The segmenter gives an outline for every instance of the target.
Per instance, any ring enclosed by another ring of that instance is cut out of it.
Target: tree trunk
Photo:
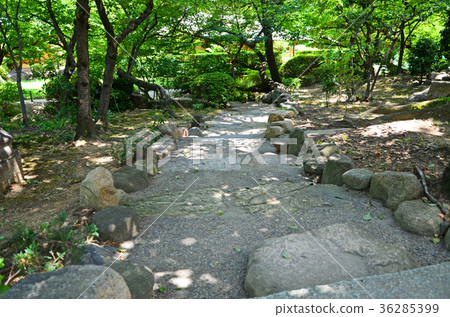
[[[105,59],[105,67],[103,79],[103,84],[100,98],[99,105],[97,120],[102,126],[105,131],[107,130],[107,115],[111,96],[113,79],[116,62],[117,61],[118,47],[114,39],[109,39],[107,46],[107,51]]]
[[[400,48],[398,64],[396,73],[397,75],[401,75],[403,71],[402,68],[403,61],[406,44],[406,42],[404,30],[404,21],[401,26],[400,35],[401,36],[400,43]]]
[[[78,72],[78,79],[76,84],[78,99],[78,110],[76,139],[89,138],[96,138],[96,132],[95,125],[92,118],[91,107],[90,85],[89,72],[89,56],[88,31],[89,27],[88,22],[90,11],[89,0],[77,0],[76,25],[75,29],[77,44],[76,48],[78,60],[77,66]]]
[[[265,51],[268,67],[273,81],[280,83],[282,82],[278,69],[274,52],[273,42],[273,38],[271,33],[269,31],[265,31],[265,37],[266,35],[265,44]]]

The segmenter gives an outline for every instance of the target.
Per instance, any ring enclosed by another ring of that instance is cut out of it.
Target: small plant
[[[204,106],[204,105],[200,103],[196,103],[192,105],[194,109],[198,111],[198,110],[202,110]]]
[[[4,279],[4,276],[0,274],[0,294],[1,294],[5,292],[9,289],[9,286],[2,284],[2,280]],[[4,258],[0,258],[0,271],[4,266]]]
[[[67,214],[62,212],[51,221],[40,224],[37,229],[28,228],[22,223],[17,223],[14,229],[13,236],[10,241],[10,244],[16,251],[12,258],[15,266],[20,275],[25,275],[36,272],[42,272],[53,271],[62,267],[69,262],[75,262],[82,250],[81,246],[85,243],[93,241],[98,235],[96,225],[89,225],[84,228],[69,225],[67,221]]]

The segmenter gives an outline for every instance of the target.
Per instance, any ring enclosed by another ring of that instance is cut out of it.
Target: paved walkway
[[[177,144],[177,149],[160,167],[161,173],[151,179],[151,185],[146,189],[133,195],[131,204],[143,219],[145,233],[134,246],[129,257],[133,261],[147,265],[155,272],[156,283],[163,290],[154,292],[156,298],[248,298],[244,285],[244,281],[249,253],[263,240],[311,230],[338,223],[351,223],[370,232],[387,242],[406,248],[421,265],[435,264],[449,259],[449,253],[440,245],[433,245],[428,239],[404,232],[394,222],[391,211],[375,201],[371,202],[366,194],[331,185],[314,185],[302,175],[302,170],[295,156],[280,157],[271,143],[263,138],[269,114],[278,109],[257,103],[235,104],[232,110],[214,118],[202,137],[189,137],[181,139]],[[373,221],[365,221],[361,218],[370,211]],[[337,132],[336,131],[310,131],[318,134]]]

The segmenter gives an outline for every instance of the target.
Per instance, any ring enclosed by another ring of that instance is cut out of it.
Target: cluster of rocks
[[[125,261],[116,252],[114,248],[91,245],[86,245],[78,265],[68,266],[53,272],[31,274],[17,284],[1,298],[138,298],[143,299],[152,297],[154,281],[153,273],[148,267]],[[89,172],[81,184],[80,191],[81,206],[97,210],[93,216],[92,223],[97,227],[100,241],[107,241],[120,245],[134,239],[138,236],[140,227],[138,215],[133,208],[119,205],[127,201],[128,194],[146,188],[149,184],[148,173],[126,165],[112,174],[105,168],[99,167]]]
[[[432,73],[431,75],[431,79],[432,79],[430,88],[427,95],[428,99],[436,99],[446,97],[450,95],[450,74],[446,73],[447,72],[444,72],[440,73]]]
[[[12,148],[12,136],[4,130],[0,128],[0,196],[7,190],[12,183],[23,183],[23,171],[21,161],[21,157],[18,151]]]

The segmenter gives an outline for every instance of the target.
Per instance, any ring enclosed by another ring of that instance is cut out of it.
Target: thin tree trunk
[[[76,48],[78,60],[77,66],[78,72],[78,79],[76,84],[78,99],[78,111],[76,139],[89,138],[95,138],[97,134],[96,132],[95,125],[92,118],[91,107],[90,85],[89,74],[89,56],[88,31],[89,27],[88,22],[90,9],[89,4],[89,0],[77,0],[76,27],[75,29],[77,44]]]
[[[104,130],[107,130],[107,115],[110,101],[115,64],[116,64],[118,52],[118,48],[120,44],[128,35],[136,30],[153,11],[153,0],[149,0],[144,11],[134,20],[129,21],[128,25],[116,36],[115,33],[114,28],[109,19],[104,5],[102,0],[95,0],[95,1],[99,15],[106,32],[107,42],[107,51],[105,59],[105,67],[102,90],[100,98],[97,121],[101,123]]]
[[[107,130],[107,115],[111,96],[113,79],[114,75],[115,67],[117,59],[117,46],[114,40],[108,40],[106,57],[105,58],[105,67],[103,79],[103,84],[99,103],[99,107],[97,120],[102,126],[105,131]]]
[[[20,28],[18,23],[19,19],[19,9],[21,5],[21,0],[19,0],[17,4],[15,15],[13,20],[8,13],[8,8],[2,5],[1,9],[5,12],[6,18],[11,20],[16,33],[18,39],[19,61],[18,63],[16,59],[14,53],[13,48],[7,37],[6,31],[0,20],[0,31],[2,35],[8,49],[10,57],[13,62],[16,73],[16,81],[18,90],[22,113],[24,126],[28,127],[29,123],[22,86],[22,77],[23,55],[23,49]]]
[[[268,31],[266,31],[265,50],[268,67],[273,81],[280,83],[282,82],[278,69],[274,52],[273,39],[272,34]]]
[[[404,55],[406,44],[406,40],[404,30],[404,21],[401,26],[400,35],[401,36],[400,43],[400,48],[398,64],[396,73],[397,75],[401,75],[403,71],[402,67]]]

